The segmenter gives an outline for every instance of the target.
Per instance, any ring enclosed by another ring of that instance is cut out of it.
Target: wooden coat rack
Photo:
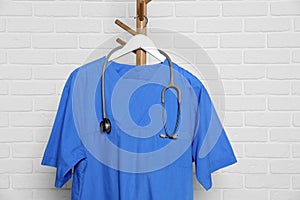
[[[134,30],[119,20],[115,20],[115,24],[116,24],[126,31],[132,35],[142,34],[146,35],[146,28],[148,20],[147,15],[147,4],[152,0],[136,0],[136,30]],[[136,55],[136,64],[139,65],[145,65],[146,63],[146,52],[143,50],[138,50],[134,52]],[[117,38],[116,42],[118,42],[122,46],[126,44],[126,42],[119,38]]]

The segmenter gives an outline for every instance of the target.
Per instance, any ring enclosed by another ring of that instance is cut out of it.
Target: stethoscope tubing
[[[107,65],[109,61],[110,56],[115,52],[123,47],[121,46],[119,46],[110,51],[106,57],[105,61],[103,65],[102,72],[102,83],[101,87],[102,93],[102,109],[103,119],[106,119],[106,108],[105,91],[105,73]]]
[[[166,134],[160,134],[160,137],[165,138],[173,139],[177,139],[178,135],[174,133],[176,133],[179,123],[180,116],[181,114],[180,110],[181,100],[181,92],[180,88],[176,85],[174,83],[174,73],[173,64],[169,56],[163,51],[159,49],[158,50],[159,52],[166,57],[167,61],[168,61],[170,74],[170,79],[169,84],[164,87],[161,93],[162,112],[162,116],[165,133]],[[176,123],[173,131],[172,134],[168,134],[165,116],[165,94],[168,89],[172,89],[173,88],[177,93],[177,114]],[[105,89],[105,73],[108,62],[111,55],[118,50],[122,48],[122,46],[118,46],[109,52],[107,56],[103,65],[102,72],[102,87],[101,85],[102,93],[102,110],[103,120],[100,124],[100,128],[102,123],[103,128],[104,127],[109,127],[108,132],[106,128],[102,129],[108,133],[109,133],[111,129],[111,125],[109,119],[107,119],[106,110]]]

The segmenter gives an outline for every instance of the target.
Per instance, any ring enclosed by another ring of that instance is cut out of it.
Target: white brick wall
[[[300,86],[300,0],[226,1],[206,1],[194,0],[186,1],[168,0],[164,1],[152,0],[148,8],[149,23],[150,27],[158,27],[178,31],[191,38],[203,48],[212,62],[216,64],[223,82],[226,96],[226,111],[224,124],[238,159],[238,164],[224,169],[214,175],[213,189],[207,192],[195,181],[195,199],[212,200],[300,200]],[[92,51],[113,34],[123,31],[112,23],[117,17],[134,27],[135,3],[131,1],[31,1],[27,0],[17,1],[5,0],[0,2],[0,200],[70,200],[70,182],[63,190],[53,190],[54,178],[54,169],[40,166],[41,157],[49,136],[63,86],[67,77],[71,71],[82,64]],[[171,43],[190,59],[202,66],[208,61],[193,54],[195,47],[181,41],[179,35],[172,39],[164,35],[164,47],[169,49]],[[111,48],[112,43],[106,43],[104,48]]]

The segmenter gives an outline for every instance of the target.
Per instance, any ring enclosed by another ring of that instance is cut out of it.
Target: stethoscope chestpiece
[[[174,140],[178,138],[178,134],[174,134],[170,135],[166,134],[160,134],[160,137],[163,138],[173,139]]]
[[[108,118],[104,118],[103,121],[100,122],[100,129],[101,133],[107,132],[105,133],[109,134],[111,131],[111,123],[109,119]]]

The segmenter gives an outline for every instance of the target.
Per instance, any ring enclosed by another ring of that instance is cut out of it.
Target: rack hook
[[[142,20],[146,19],[146,22],[143,28],[145,28],[148,24],[148,17],[144,15],[143,18],[144,19],[139,21],[144,21]],[[135,16],[134,19],[140,18],[139,17],[139,16]]]

